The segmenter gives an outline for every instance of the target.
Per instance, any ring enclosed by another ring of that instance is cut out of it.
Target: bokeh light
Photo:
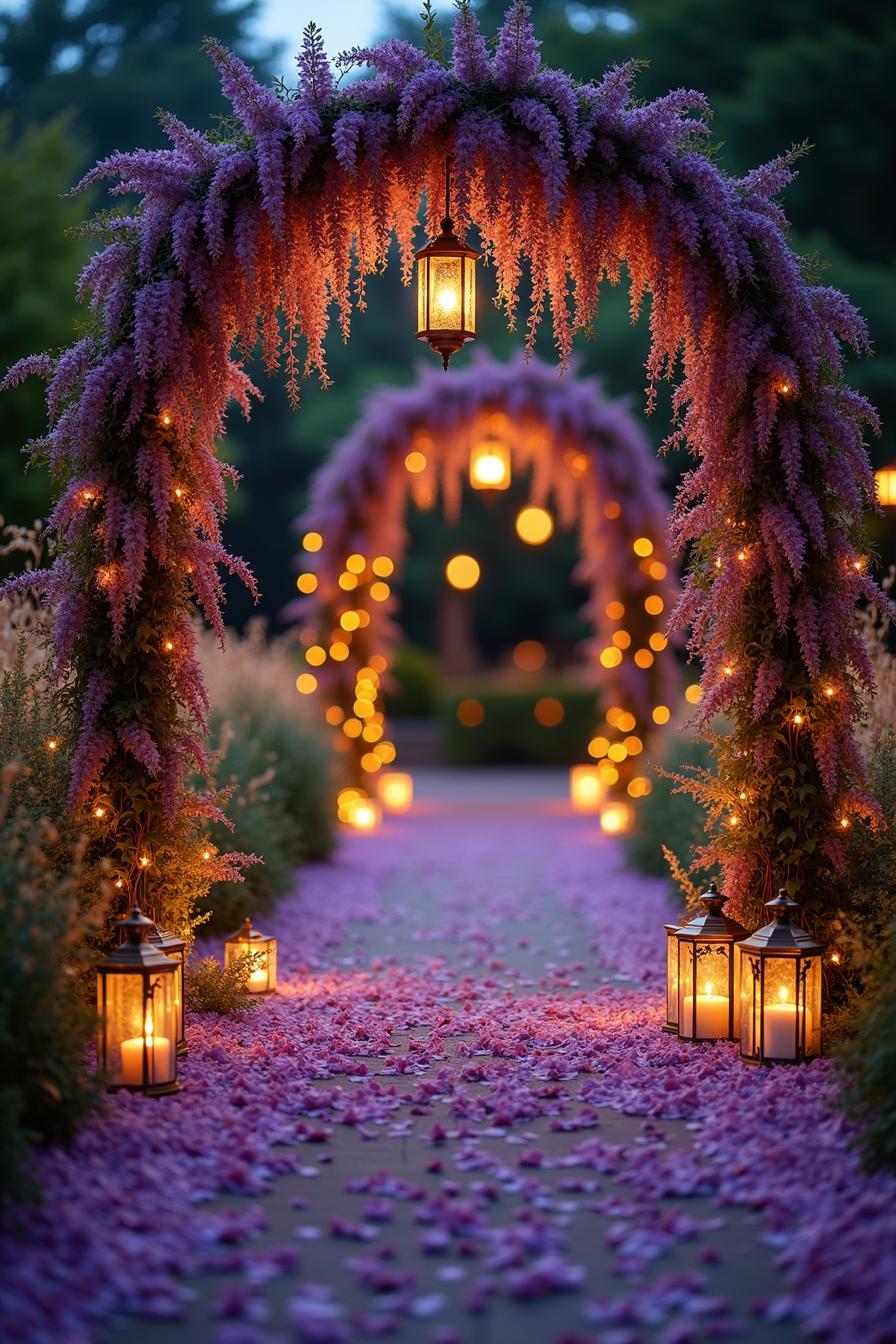
[[[450,585],[459,590],[469,590],[475,587],[479,580],[481,571],[478,561],[472,556],[465,554],[458,554],[449,559],[445,567],[445,575]]]
[[[546,509],[535,506],[529,506],[524,508],[518,513],[515,524],[517,533],[521,540],[530,545],[539,545],[544,543],[552,536],[554,529],[554,524],[552,516]]]
[[[518,643],[513,650],[512,658],[515,665],[518,669],[528,672],[538,671],[544,666],[546,659],[546,651],[544,645],[536,640],[523,640]]]
[[[534,715],[537,722],[544,727],[555,727],[561,723],[565,715],[565,710],[562,702],[555,697],[546,696],[539,699],[534,706]]]

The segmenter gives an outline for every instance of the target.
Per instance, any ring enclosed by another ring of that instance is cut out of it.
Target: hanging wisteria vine
[[[234,113],[225,133],[211,138],[164,116],[171,149],[114,154],[85,176],[82,187],[113,178],[112,193],[141,197],[133,212],[100,216],[94,228],[107,244],[84,269],[79,288],[95,314],[91,332],[57,358],[41,355],[14,366],[8,384],[35,373],[48,378],[49,434],[31,449],[52,468],[61,491],[50,525],[59,547],[52,571],[29,577],[55,606],[57,668],[71,675],[82,724],[72,775],[71,804],[88,810],[99,790],[114,803],[105,844],[128,863],[147,845],[155,862],[179,817],[205,806],[184,790],[183,776],[203,760],[204,693],[190,626],[194,602],[223,635],[221,566],[254,587],[251,571],[221,543],[227,469],[214,451],[231,399],[246,411],[254,391],[241,363],[259,342],[267,369],[282,367],[293,396],[303,373],[325,376],[324,340],[332,304],[347,336],[353,307],[363,307],[365,277],[384,266],[393,234],[408,278],[420,200],[425,195],[434,232],[446,151],[455,161],[454,219],[460,233],[475,227],[497,274],[500,301],[512,326],[525,264],[531,275],[528,344],[549,306],[560,362],[568,360],[575,332],[595,320],[601,283],[628,277],[633,313],[651,296],[648,403],[659,378],[676,378],[674,440],[695,455],[672,516],[677,545],[693,547],[678,619],[691,625],[691,650],[704,662],[702,718],[726,711],[734,732],[718,742],[719,777],[704,784],[710,814],[726,822],[707,855],[724,863],[729,892],[742,912],[785,880],[819,910],[824,883],[841,861],[840,830],[861,807],[862,766],[851,729],[870,670],[853,621],[857,599],[878,594],[865,570],[860,519],[875,490],[861,435],[877,422],[870,405],[842,382],[842,344],[866,350],[864,323],[839,292],[810,283],[788,242],[777,194],[794,175],[787,156],[734,181],[704,153],[708,108],[701,94],[681,89],[647,105],[632,99],[634,64],[612,69],[597,83],[577,84],[560,71],[542,70],[525,0],[513,0],[491,55],[468,0],[460,0],[451,63],[397,39],[343,54],[334,78],[316,28],[306,30],[295,91],[279,94],[258,84],[244,63],[212,40],[207,45]],[[369,66],[372,78],[345,79]]]
[[[307,540],[298,585],[307,592],[288,609],[301,622],[308,670],[299,676],[300,690],[319,693],[337,744],[352,753],[356,785],[395,757],[377,692],[396,638],[395,599],[388,580],[401,572],[407,541],[405,522],[409,504],[432,509],[439,499],[448,518],[456,519],[473,448],[496,442],[511,454],[514,468],[530,472],[530,504],[541,507],[553,502],[561,527],[578,527],[580,558],[574,577],[590,590],[584,614],[595,630],[587,664],[601,690],[606,722],[592,742],[612,785],[637,777],[635,755],[656,724],[667,722],[680,690],[678,669],[662,630],[677,593],[665,538],[669,505],[660,488],[660,469],[644,434],[623,402],[605,400],[596,379],[557,378],[556,370],[537,359],[518,358],[504,365],[482,352],[449,378],[426,366],[412,387],[375,392],[349,435],[337,445],[312,482],[310,504],[295,527]],[[617,740],[632,745],[632,761],[606,758]]]

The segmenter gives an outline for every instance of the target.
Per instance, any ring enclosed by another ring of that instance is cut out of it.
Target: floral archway
[[[436,368],[424,367],[411,388],[381,390],[370,397],[359,420],[313,478],[309,506],[295,525],[305,542],[297,586],[306,593],[288,609],[300,622],[307,668],[296,681],[301,692],[317,694],[336,743],[350,758],[354,784],[361,784],[395,757],[379,693],[397,635],[393,581],[401,572],[407,541],[404,522],[411,503],[428,510],[439,502],[450,520],[459,516],[463,482],[474,470],[477,452],[507,454],[507,473],[530,472],[529,504],[554,511],[561,527],[578,527],[579,561],[574,577],[590,590],[584,613],[595,635],[586,660],[601,691],[605,716],[594,740],[611,786],[628,784],[645,740],[669,718],[680,689],[680,675],[663,630],[678,592],[667,543],[668,503],[661,490],[659,465],[644,434],[624,403],[606,401],[596,380],[565,375],[534,357],[502,364],[482,352],[447,379]]]
[[[259,344],[267,369],[282,368],[293,395],[302,374],[326,375],[324,340],[332,307],[346,336],[368,276],[385,266],[393,235],[408,279],[420,201],[436,233],[446,151],[454,154],[458,232],[475,229],[497,276],[499,300],[513,324],[524,270],[532,277],[527,344],[549,307],[560,361],[568,360],[575,333],[595,321],[601,284],[628,278],[633,312],[650,296],[649,405],[659,378],[675,380],[673,440],[695,458],[672,515],[676,541],[691,554],[677,619],[691,627],[691,650],[703,663],[702,721],[724,709],[734,732],[717,742],[718,777],[704,786],[710,815],[727,821],[707,857],[721,860],[735,905],[755,907],[782,880],[819,910],[825,884],[841,862],[840,829],[861,802],[862,766],[852,729],[871,672],[853,620],[857,599],[878,593],[866,572],[861,516],[875,495],[862,429],[876,424],[872,407],[843,383],[843,345],[866,350],[864,323],[840,293],[813,283],[789,245],[777,195],[794,174],[790,156],[731,180],[706,152],[708,107],[699,93],[679,90],[646,105],[633,98],[634,64],[612,69],[598,82],[578,85],[560,71],[542,69],[527,3],[513,0],[491,55],[468,0],[458,0],[452,59],[394,39],[340,56],[336,80],[316,28],[306,30],[294,90],[262,88],[241,59],[208,42],[234,116],[211,136],[163,116],[171,149],[112,154],[84,178],[82,187],[112,178],[112,193],[139,198],[136,207],[101,214],[91,228],[105,245],[83,272],[79,289],[93,311],[85,336],[59,356],[39,355],[15,365],[6,382],[37,373],[48,380],[49,433],[32,451],[50,464],[60,493],[50,524],[58,549],[52,569],[20,581],[40,586],[56,610],[55,654],[81,719],[70,796],[100,848],[128,875],[145,859],[163,887],[173,835],[194,835],[198,853],[204,801],[183,780],[204,758],[205,697],[190,618],[196,605],[223,636],[221,567],[255,587],[250,570],[226,551],[221,533],[230,470],[215,453],[232,399],[247,413],[254,390],[242,363]],[[367,66],[373,77],[348,83],[346,73]],[[91,822],[97,796],[105,798],[102,825]]]

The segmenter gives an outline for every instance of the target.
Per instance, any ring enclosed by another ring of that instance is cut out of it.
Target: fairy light
[[[296,581],[296,586],[299,592],[303,594],[308,595],[316,591],[318,584],[318,580],[316,575],[310,572],[306,572],[299,575]]]
[[[348,572],[358,575],[362,574],[366,567],[366,560],[364,556],[358,553],[354,553],[347,558],[345,563],[345,567]]]
[[[51,738],[47,740],[46,745],[49,751],[53,752],[58,749],[58,740],[55,738]]]
[[[637,537],[632,544],[633,551],[637,556],[645,558],[653,555],[654,547],[652,541],[645,537]]]
[[[841,957],[838,951],[833,951],[830,956],[830,962],[836,965],[839,965],[841,961]]]
[[[652,712],[652,716],[653,720],[656,724],[661,726],[666,724],[670,721],[671,713],[669,707],[662,705],[657,705]]]
[[[160,424],[165,428],[170,428],[173,422],[173,418],[169,410],[164,410],[159,417]]]
[[[605,611],[607,617],[611,620],[619,620],[623,618],[625,614],[625,608],[622,602],[614,600],[607,604]]]
[[[601,665],[606,668],[613,668],[618,666],[622,661],[622,653],[617,647],[605,647],[600,653],[599,658]]]
[[[145,854],[140,856],[139,861],[140,867],[144,869],[149,866],[150,862],[150,858]]]
[[[736,828],[739,824],[739,817],[735,814],[731,813],[728,818],[728,825],[732,828]]]
[[[613,645],[620,649],[624,650],[629,648],[632,642],[630,634],[624,630],[618,630],[613,633],[612,640]]]
[[[663,651],[668,646],[668,638],[660,632],[655,632],[649,636],[648,645],[655,652]]]
[[[175,497],[179,500],[183,498],[184,492],[183,488],[177,485],[174,489],[174,493]]]
[[[742,549],[737,553],[737,558],[739,562],[744,563],[747,559],[747,554],[746,550]]]
[[[834,687],[830,685],[826,685],[823,692],[827,698],[831,698],[835,696],[836,692]]]
[[[842,816],[839,821],[840,829],[848,829],[851,823],[847,816]]]
[[[374,574],[380,578],[388,578],[394,573],[394,563],[391,558],[384,556],[378,556],[373,559],[371,567]]]
[[[723,667],[723,672],[726,677],[730,677],[734,674],[734,669],[732,665],[728,664]]]
[[[389,584],[383,581],[379,580],[370,585],[369,593],[372,600],[379,602],[384,602],[389,598],[391,591]]]
[[[168,638],[163,641],[163,647],[164,651],[169,653],[173,651],[175,647],[173,640]]]
[[[93,815],[96,819],[100,820],[106,816],[106,808],[98,804],[93,811]]]
[[[300,674],[296,679],[295,685],[298,692],[304,695],[312,694],[317,689],[318,683],[317,678],[311,673],[306,672]]]
[[[792,717],[792,723],[798,727],[802,725],[804,721],[804,717],[801,713],[797,712]]]
[[[408,453],[405,458],[404,463],[406,470],[412,474],[419,474],[426,470],[427,464],[427,459],[424,453],[415,450]]]
[[[779,395],[785,397],[790,396],[793,390],[792,384],[786,380],[782,380],[776,384],[775,390]]]
[[[358,585],[359,581],[357,575],[349,571],[343,571],[340,575],[337,581],[340,588],[344,591],[353,591]]]
[[[209,861],[212,856],[211,850],[207,848],[202,851],[202,857],[204,861]]]
[[[721,569],[722,565],[722,559],[718,555],[715,559],[714,564],[716,569]]]
[[[360,621],[358,613],[352,609],[341,614],[340,619],[340,625],[344,631],[352,631],[357,629],[360,625]]]
[[[665,605],[663,599],[658,595],[650,595],[645,599],[644,604],[645,611],[650,615],[658,615],[662,613]]]
[[[316,552],[320,551],[323,545],[323,537],[319,532],[313,531],[309,531],[303,536],[302,544],[305,551],[310,552]]]
[[[321,645],[313,645],[306,650],[305,657],[307,663],[311,666],[319,667],[325,663],[327,655],[326,651]]]

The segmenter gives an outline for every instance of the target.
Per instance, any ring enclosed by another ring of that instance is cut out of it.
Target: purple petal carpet
[[[227,1344],[346,1343],[376,1337],[453,1344],[513,1338],[538,1344],[676,1344],[732,1337],[781,1341],[812,1335],[848,1344],[896,1341],[896,1177],[864,1174],[837,1103],[838,1074],[831,1061],[759,1071],[742,1067],[733,1044],[687,1047],[661,1032],[663,924],[674,912],[666,884],[626,872],[619,846],[556,802],[509,794],[481,783],[387,821],[377,835],[347,835],[334,862],[307,868],[264,928],[279,937],[281,986],[244,1021],[193,1018],[181,1094],[158,1102],[116,1093],[68,1151],[45,1152],[37,1161],[45,1202],[5,1217],[0,1244],[2,1338],[32,1344],[77,1344],[96,1339]]]

